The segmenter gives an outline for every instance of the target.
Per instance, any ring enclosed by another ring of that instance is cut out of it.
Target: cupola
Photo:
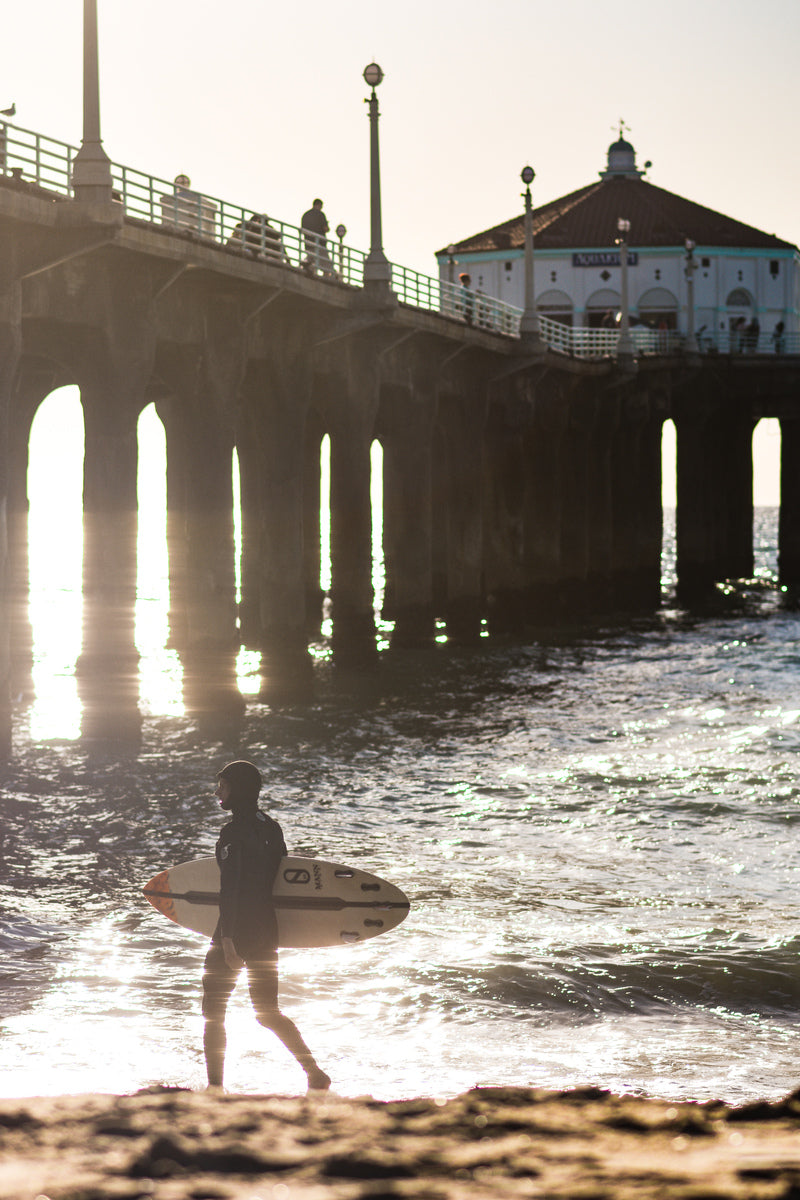
[[[607,167],[605,171],[600,173],[600,178],[604,180],[616,178],[623,178],[636,179],[641,177],[645,172],[636,169],[636,160],[634,147],[620,135],[619,139],[609,146],[607,154]]]

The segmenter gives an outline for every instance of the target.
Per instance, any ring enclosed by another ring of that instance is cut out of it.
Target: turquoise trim
[[[524,250],[520,250],[467,252],[453,256],[454,263],[458,265],[470,263],[505,261],[511,259],[524,259]],[[436,256],[438,264],[445,266],[449,265],[450,255]]]
[[[800,263],[800,251],[790,248],[773,249],[757,248],[735,248],[697,245],[694,249],[694,259],[705,256],[719,258],[795,259]],[[461,264],[506,261],[524,258],[524,249],[510,249],[506,251],[496,249],[489,251],[476,251],[459,253],[453,256],[455,263]],[[613,250],[612,243],[605,247],[589,246],[577,246],[566,249],[537,249],[534,242],[534,258],[567,260],[571,263],[572,255],[576,253],[591,253],[603,249]],[[630,244],[629,250],[652,257],[685,257],[685,249],[679,246],[653,247]],[[445,266],[449,264],[450,255],[436,255],[437,264]]]

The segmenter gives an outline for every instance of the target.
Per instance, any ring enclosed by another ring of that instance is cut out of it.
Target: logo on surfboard
[[[283,871],[283,878],[287,883],[297,885],[306,885],[310,880],[310,875],[308,871],[304,869],[292,868],[294,869],[287,869]]]

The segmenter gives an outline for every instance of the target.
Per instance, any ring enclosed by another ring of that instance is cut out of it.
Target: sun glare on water
[[[29,610],[34,642],[33,676],[36,697],[31,712],[31,731],[33,738],[76,738],[80,730],[80,709],[74,672],[81,646],[82,506],[84,434],[82,410],[76,388],[63,388],[53,393],[40,407],[32,424],[28,476],[30,601]]]
[[[35,696],[30,712],[30,732],[36,740],[79,737],[81,716],[75,668],[81,649],[83,529],[82,510],[84,438],[82,410],[78,388],[66,387],[54,391],[40,406],[31,428],[28,481],[29,507],[30,616],[34,648],[33,677]],[[138,503],[138,558],[135,636],[140,658],[140,692],[142,713],[154,716],[183,714],[182,667],[176,650],[169,648],[169,575],[166,530],[166,440],[163,426],[152,404],[144,409],[139,420]],[[386,647],[393,626],[381,619],[385,574],[383,543],[383,448],[377,440],[371,448],[372,564],[376,630],[379,647]],[[778,421],[760,421],[753,442],[756,494],[761,503],[776,503],[779,492],[780,429]],[[329,596],[332,582],[330,555],[330,442],[327,436],[322,439],[320,458],[320,586],[323,595]],[[662,480],[665,506],[675,505],[675,430],[671,420],[664,425]],[[258,693],[260,683],[260,657],[256,651],[242,648],[237,661],[239,687],[245,695]],[[235,451],[232,464],[237,579],[237,595],[240,588],[241,531],[239,464]],[[310,648],[315,657],[328,657],[332,626],[329,602],[322,610],[321,640]],[[437,641],[447,639],[443,629]]]
[[[83,530],[82,515],[84,439],[83,412],[77,387],[64,387],[52,393],[40,406],[31,429],[28,476],[30,571],[30,618],[33,636],[35,697],[30,714],[30,731],[35,740],[79,738],[81,714],[75,670],[81,650]],[[144,409],[139,419],[137,589],[135,636],[140,658],[140,692],[142,713],[155,716],[183,714],[182,671],[178,653],[169,647],[169,574],[166,529],[166,440],[163,426],[152,404]],[[373,583],[379,644],[383,646],[392,626],[379,620],[385,578],[382,531],[383,452],[377,440],[371,450],[373,527],[372,542]],[[330,536],[330,440],[324,437],[320,457],[320,585],[323,595],[331,593]],[[260,688],[260,655],[243,647],[236,661],[241,693],[254,696]],[[240,597],[242,539],[239,464],[235,450],[232,463],[237,601]],[[330,612],[322,613],[322,638],[331,637]],[[311,652],[324,657],[329,652],[322,641]]]
[[[81,649],[83,533],[82,510],[84,438],[83,417],[78,388],[66,387],[53,392],[41,405],[32,424],[28,471],[30,595],[29,612],[33,635],[35,696],[31,711],[31,735],[38,739],[79,737],[81,717],[75,669]],[[139,503],[137,597],[135,636],[139,652],[142,710],[157,715],[182,713],[180,664],[176,652],[167,649],[169,593],[166,533],[166,444],[162,425],[151,404],[143,411],[139,423],[138,499]]]

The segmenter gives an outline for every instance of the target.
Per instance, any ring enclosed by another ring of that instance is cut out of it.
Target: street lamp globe
[[[532,183],[535,177],[535,173],[532,167],[526,164],[521,173],[521,180],[528,186]]]
[[[335,231],[337,236],[340,240],[343,239],[347,232],[347,227],[343,224],[338,224]]]
[[[617,221],[617,230],[623,235],[627,234],[630,230],[631,226],[630,220],[623,218],[619,218]]]
[[[373,88],[377,87],[382,81],[384,77],[384,73],[379,65],[373,62],[366,67],[363,73],[363,77],[369,86]]]

